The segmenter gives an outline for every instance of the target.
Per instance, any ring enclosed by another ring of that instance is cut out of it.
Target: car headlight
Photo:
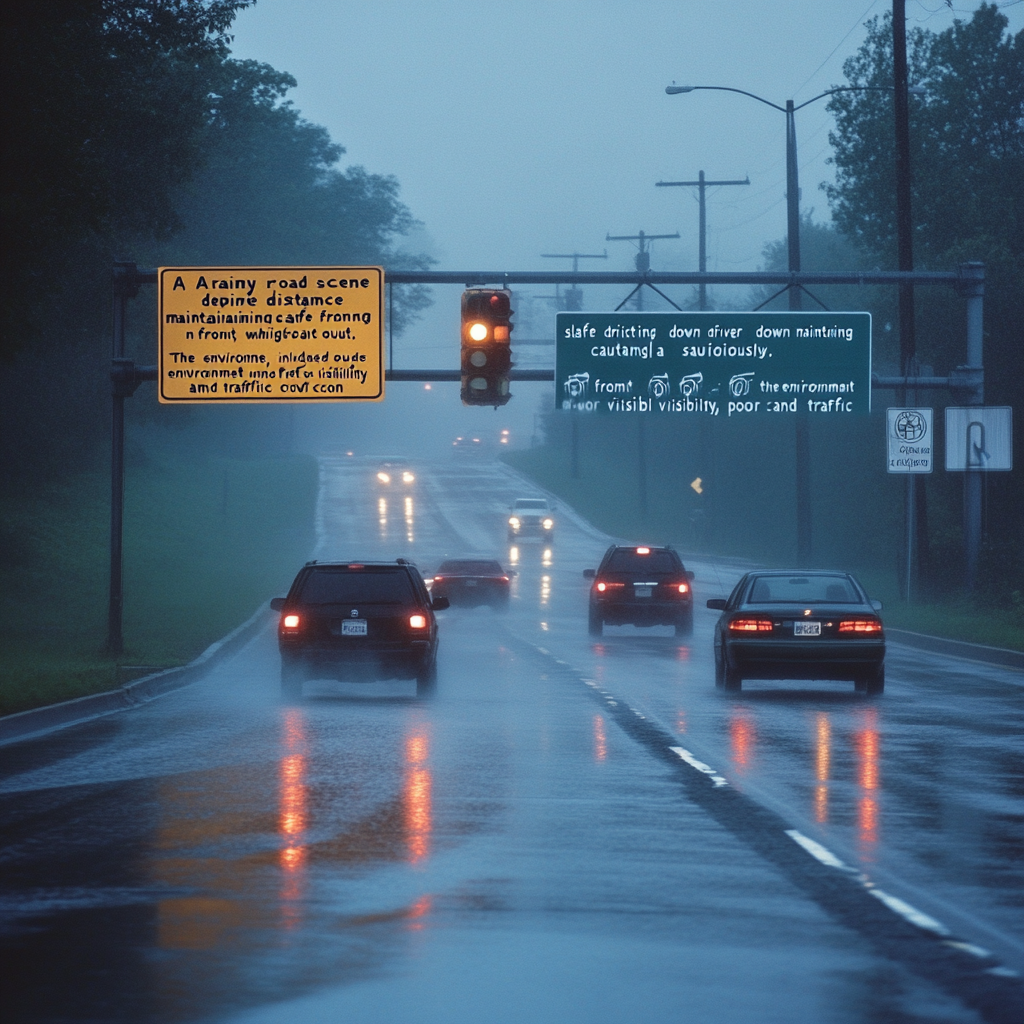
[[[542,525],[545,530],[551,530],[553,526],[553,520],[549,518],[544,519]]]
[[[520,526],[520,520],[514,516],[509,518],[509,525],[514,529],[518,529]]]
[[[382,471],[377,473],[377,479],[382,483],[386,484],[390,483],[390,475],[387,473]]]
[[[408,484],[414,482],[415,478],[413,473],[408,471],[404,471],[402,475],[402,479],[404,483]]]

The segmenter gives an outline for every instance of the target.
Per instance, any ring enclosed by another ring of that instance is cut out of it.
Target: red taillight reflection
[[[424,629],[427,625],[427,617],[417,614],[410,616],[409,622],[411,628],[418,629]]]
[[[298,628],[300,624],[300,617],[295,614],[291,614],[283,616],[282,624],[284,628],[293,629]]]
[[[771,632],[773,627],[771,619],[737,619],[731,621],[729,624],[730,631],[741,632]]]
[[[853,619],[840,621],[838,628],[838,633],[856,633],[861,634],[882,633],[882,625],[880,621],[872,619]]]

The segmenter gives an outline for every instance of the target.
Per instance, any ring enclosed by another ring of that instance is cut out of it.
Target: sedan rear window
[[[414,596],[410,581],[405,572],[397,571],[350,570],[319,570],[310,573],[304,583],[298,600],[307,604],[327,604],[356,602],[413,604]]]
[[[442,563],[437,571],[440,574],[467,575],[502,575],[503,571],[499,563],[493,560],[450,560]]]
[[[861,603],[863,599],[846,576],[771,576],[755,578],[747,603]]]
[[[665,551],[651,550],[649,554],[642,555],[637,553],[635,549],[619,549],[613,552],[606,566],[605,571],[633,573],[671,574],[679,571],[681,567],[677,559],[671,552]]]

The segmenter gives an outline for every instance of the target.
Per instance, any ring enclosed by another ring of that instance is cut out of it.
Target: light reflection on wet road
[[[586,636],[584,568],[595,566],[608,542],[561,513],[556,544],[504,546],[504,510],[524,487],[497,466],[437,467],[406,488],[381,487],[365,463],[326,463],[317,558],[413,556],[428,575],[444,555],[497,554],[516,571],[509,616],[454,609],[444,613],[437,698],[418,702],[411,683],[309,684],[302,706],[278,704],[276,644],[268,630],[203,683],[132,712],[7,750],[0,808],[10,837],[4,860],[5,963],[18,983],[7,1001],[11,1020],[611,1021],[680,1019],[711,1021],[979,1020],[986,1019],[819,905],[752,847],[693,803],[665,767],[620,727],[613,712],[629,704],[751,797],[971,941],[993,948],[1010,967],[1024,967],[1020,863],[1020,687],[1010,671],[892,647],[887,694],[872,701],[839,684],[755,684],[727,697],[712,687],[711,612],[698,611],[694,638],[681,643],[664,630],[609,629],[599,641]],[[697,601],[727,593],[740,568],[693,560]],[[598,712],[583,687],[565,681],[557,658],[615,696],[615,707]]]

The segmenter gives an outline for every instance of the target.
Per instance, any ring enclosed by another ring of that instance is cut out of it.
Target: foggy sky
[[[538,270],[570,265],[540,258],[540,253],[608,252],[608,261],[588,261],[580,269],[632,269],[633,246],[605,240],[605,234],[681,233],[680,240],[656,242],[651,265],[660,269],[697,269],[697,190],[654,187],[657,180],[695,179],[702,168],[709,178],[750,178],[750,185],[708,191],[708,270],[757,270],[765,243],[785,237],[785,115],[747,97],[715,91],[666,96],[667,83],[725,85],[753,92],[783,107],[789,97],[800,103],[843,81],[842,63],[864,41],[863,21],[892,9],[889,0],[734,0],[730,2],[583,0],[492,2],[397,0],[355,3],[332,0],[260,0],[235,22],[234,56],[265,61],[298,78],[290,97],[306,118],[325,127],[347,150],[342,162],[399,178],[402,198],[426,229],[409,244],[431,251],[439,269]],[[830,215],[819,183],[830,178],[827,100],[820,100],[796,114],[802,209],[825,221]],[[454,365],[450,341],[457,331],[456,290],[434,289],[436,306],[403,341],[396,366]],[[968,0],[907,0],[908,28],[920,25],[938,33],[979,6]],[[1024,24],[1024,3],[1005,7],[1013,32]],[[605,295],[589,295],[588,307],[606,307]]]

